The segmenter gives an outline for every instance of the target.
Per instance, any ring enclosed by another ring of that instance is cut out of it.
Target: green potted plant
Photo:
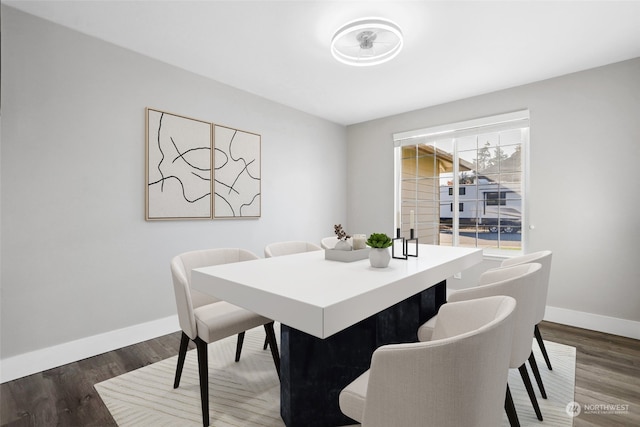
[[[384,233],[372,233],[369,237],[366,243],[372,248],[369,254],[369,259],[372,267],[381,268],[387,267],[391,258],[388,248],[393,244],[392,239]]]

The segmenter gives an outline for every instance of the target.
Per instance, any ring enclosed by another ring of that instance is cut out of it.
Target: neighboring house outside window
[[[522,252],[526,234],[524,229],[526,160],[529,135],[529,117],[528,110],[448,125],[395,134],[394,138],[396,162],[396,210],[399,214],[396,220],[404,235],[408,236],[410,228],[414,228],[421,243],[485,248],[487,254],[513,254]],[[412,210],[415,223],[409,224]]]

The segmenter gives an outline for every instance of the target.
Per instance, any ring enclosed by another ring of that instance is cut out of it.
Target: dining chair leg
[[[280,377],[280,358],[276,338],[274,328],[274,322],[271,322],[264,325],[264,327],[274,363],[277,373],[279,379]]]
[[[263,350],[266,350],[268,346],[268,339],[269,338],[265,337],[264,345],[263,346]]]
[[[552,368],[549,357],[546,350],[538,325],[536,323],[534,330],[534,334],[539,346],[541,350],[547,366],[549,370],[552,370]]]
[[[179,350],[178,360],[177,364],[175,377],[174,382],[174,389],[179,387],[180,380],[184,365],[187,350],[189,341],[189,337],[183,332],[182,333],[181,340]]]
[[[506,394],[504,407],[511,427],[520,427],[520,426],[517,414],[508,383],[506,389]]]
[[[198,360],[201,401],[203,425],[205,427],[209,427],[209,401],[208,378],[208,352],[207,343],[200,338],[196,338],[195,343],[196,343]]]
[[[534,354],[531,351],[531,353],[528,360],[532,370],[537,383],[539,389],[541,393],[542,398],[547,399],[547,395],[542,380]]]
[[[242,332],[238,334],[237,340],[236,353],[235,358],[235,362],[239,362],[241,354],[244,339],[245,335],[245,332]]]
[[[539,421],[543,421],[543,417],[541,413],[533,388],[525,363],[523,363],[518,369],[520,373],[524,383],[526,389],[532,404],[537,417]]]

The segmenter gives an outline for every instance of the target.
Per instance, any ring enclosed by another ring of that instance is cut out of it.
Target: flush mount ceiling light
[[[331,42],[331,51],[334,57],[339,61],[346,64],[356,66],[368,66],[380,64],[388,61],[395,57],[401,50],[403,45],[403,37],[400,28],[394,23],[388,20],[380,18],[367,18],[349,22],[336,31]]]

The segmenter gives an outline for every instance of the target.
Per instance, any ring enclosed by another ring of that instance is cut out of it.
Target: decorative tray
[[[364,248],[366,249],[352,250],[348,251],[331,249],[325,249],[325,260],[332,260],[344,262],[351,262],[360,260],[367,259],[369,255],[370,248]]]

